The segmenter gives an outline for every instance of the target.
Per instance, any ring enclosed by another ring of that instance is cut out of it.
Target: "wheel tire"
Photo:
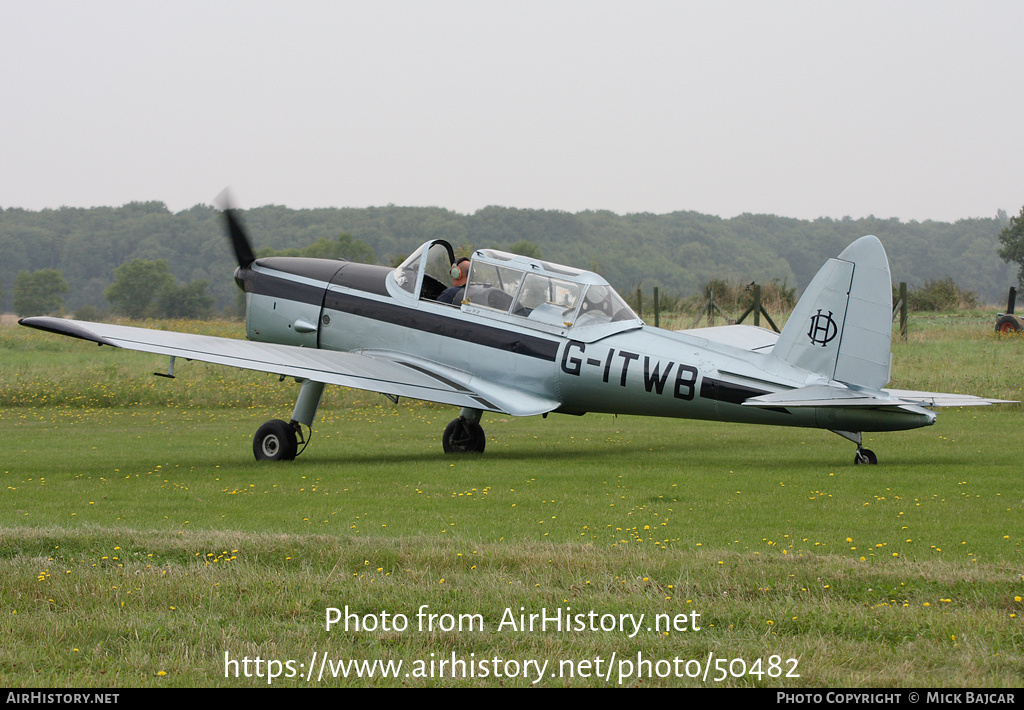
[[[453,453],[482,453],[485,447],[486,439],[483,429],[478,423],[471,423],[460,417],[450,422],[444,430],[442,441],[444,452],[448,454]]]
[[[272,461],[293,460],[297,452],[297,440],[295,430],[286,422],[275,419],[264,423],[256,432],[253,442],[253,451],[256,459]]]
[[[872,465],[877,464],[877,458],[873,451],[866,449],[858,449],[855,455],[854,462],[855,465],[863,464]]]
[[[1011,315],[1004,315],[998,319],[996,325],[996,332],[1003,334],[1009,334],[1021,331],[1022,329],[1020,321],[1015,317]]]

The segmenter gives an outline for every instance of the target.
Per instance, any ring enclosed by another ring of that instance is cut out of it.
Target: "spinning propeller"
[[[250,240],[237,215],[238,211],[234,206],[234,201],[230,192],[230,188],[225,188],[215,199],[216,206],[221,209],[225,217],[230,238],[239,267],[244,271],[250,266],[255,259]]]

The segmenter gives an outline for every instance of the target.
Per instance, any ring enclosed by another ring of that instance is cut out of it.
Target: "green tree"
[[[142,318],[154,314],[152,307],[164,291],[175,286],[173,277],[166,261],[162,259],[158,260],[134,259],[119,266],[114,272],[115,282],[105,290],[104,295],[116,311],[132,318]]]
[[[163,316],[178,318],[200,319],[209,318],[214,304],[214,297],[208,293],[208,282],[204,280],[197,280],[180,287],[173,284],[165,288],[159,296],[158,301],[159,314]]]
[[[1008,226],[1002,229],[999,235],[999,241],[1003,245],[999,250],[999,255],[1004,261],[1018,264],[1018,283],[1024,289],[1024,206],[1018,216],[1010,218]]]
[[[258,257],[282,256],[330,259],[344,259],[355,262],[374,264],[376,260],[373,249],[365,243],[355,238],[350,234],[343,232],[336,239],[322,238],[303,248],[295,249],[276,250],[268,247],[258,251]]]
[[[542,254],[540,249],[537,245],[529,241],[524,240],[516,242],[508,249],[512,253],[535,259],[543,259]]]
[[[63,306],[63,294],[68,292],[69,287],[61,272],[55,269],[43,269],[32,272],[23,270],[18,272],[13,292],[15,313],[20,316],[42,315],[59,312]]]

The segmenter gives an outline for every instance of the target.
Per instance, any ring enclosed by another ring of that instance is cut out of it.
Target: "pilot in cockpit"
[[[467,257],[460,257],[456,261],[451,270],[451,274],[453,281],[453,285],[445,290],[438,296],[437,301],[439,302],[457,305],[462,301],[469,271],[470,261]]]

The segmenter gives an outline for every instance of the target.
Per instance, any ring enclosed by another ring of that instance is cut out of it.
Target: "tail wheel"
[[[483,429],[478,423],[467,422],[464,418],[459,417],[448,424],[444,431],[442,441],[444,453],[482,453],[485,447],[486,439]]]
[[[1018,332],[1022,330],[1021,322],[1015,317],[1011,315],[1003,315],[997,320],[996,327],[996,332],[1003,334],[1008,334]]]
[[[253,441],[253,450],[256,459],[273,461],[292,460],[297,456],[297,438],[295,429],[289,424],[281,420],[274,419],[264,423],[257,431]]]

